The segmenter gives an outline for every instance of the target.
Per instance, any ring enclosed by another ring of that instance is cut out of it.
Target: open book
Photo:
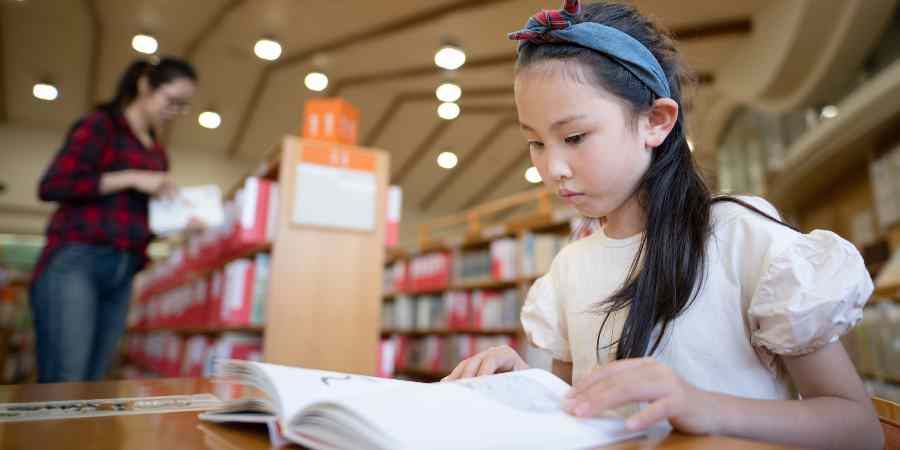
[[[219,366],[217,380],[239,383],[257,388],[269,398],[252,398],[229,402],[224,409],[201,414],[200,419],[215,422],[266,422],[273,419],[286,439],[313,449],[493,449],[506,448],[529,449],[572,449],[595,448],[640,435],[626,430],[623,419],[617,417],[581,419],[570,416],[561,409],[561,402],[569,386],[551,373],[538,369],[527,370],[444,383],[428,384],[288,367],[255,362],[230,360]]]
[[[156,234],[163,235],[179,232],[187,228],[192,218],[198,220],[209,228],[221,226],[224,221],[224,212],[221,189],[216,185],[204,185],[178,188],[178,194],[173,198],[151,198],[149,205],[149,221],[151,230]]]

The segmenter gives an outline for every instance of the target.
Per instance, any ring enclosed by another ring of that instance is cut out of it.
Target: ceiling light
[[[462,49],[453,45],[444,45],[441,49],[436,52],[434,59],[436,65],[441,68],[449,70],[455,70],[463,66],[466,60],[466,55]]]
[[[460,113],[460,107],[456,103],[448,102],[440,104],[437,111],[440,118],[447,120],[452,120],[458,117]]]
[[[446,169],[451,169],[455,167],[458,163],[458,158],[456,154],[452,152],[446,151],[439,154],[437,158],[437,163],[441,168]]]
[[[215,129],[220,126],[222,121],[221,116],[217,113],[213,111],[203,111],[198,117],[198,121],[201,126],[208,129]]]
[[[319,92],[324,91],[327,87],[329,82],[328,78],[325,74],[318,72],[312,72],[307,74],[304,80],[304,83],[307,88],[313,91]]]
[[[436,95],[439,100],[443,102],[455,102],[460,99],[462,93],[462,89],[457,85],[453,83],[444,83],[439,86],[436,90]]]
[[[271,61],[277,60],[280,56],[282,52],[282,47],[280,43],[274,40],[265,38],[257,41],[254,47],[254,52],[256,56],[264,60]]]
[[[826,119],[830,119],[838,116],[839,110],[837,106],[832,105],[828,105],[823,107],[820,113],[822,118]]]
[[[150,35],[146,34],[138,34],[133,37],[131,44],[134,50],[140,53],[151,55],[156,53],[158,49],[158,43],[157,39]]]
[[[36,83],[33,88],[33,94],[36,98],[47,101],[53,101],[57,99],[59,94],[58,89],[54,85],[43,83]]]
[[[530,183],[534,184],[541,183],[542,179],[536,167],[533,166],[528,168],[525,172],[525,179]]]

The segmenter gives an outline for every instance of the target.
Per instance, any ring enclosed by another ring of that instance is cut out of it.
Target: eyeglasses
[[[177,113],[182,114],[187,113],[190,109],[190,100],[178,97],[161,90],[157,91],[164,99],[166,104],[166,108],[169,108]]]

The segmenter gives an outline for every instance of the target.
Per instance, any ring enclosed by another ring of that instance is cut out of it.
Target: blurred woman
[[[71,128],[64,143],[39,182],[39,199],[59,204],[46,230],[47,243],[35,269],[31,293],[31,304],[37,339],[38,382],[101,380],[109,368],[124,330],[134,276],[146,263],[146,249],[152,237],[148,221],[148,205],[151,197],[174,195],[176,188],[168,174],[168,157],[157,136],[162,126],[187,110],[196,89],[197,74],[188,63],[174,58],[165,58],[154,64],[143,60],[134,61],[121,77],[114,98],[78,120]]]

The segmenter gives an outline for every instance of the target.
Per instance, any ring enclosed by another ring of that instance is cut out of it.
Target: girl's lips
[[[559,196],[563,198],[569,198],[584,195],[583,193],[561,189],[558,193]]]

